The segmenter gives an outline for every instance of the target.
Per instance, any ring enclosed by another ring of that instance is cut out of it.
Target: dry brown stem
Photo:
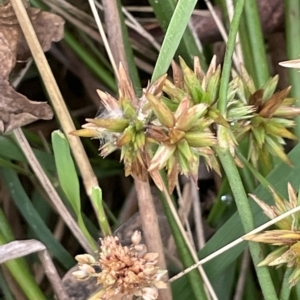
[[[88,195],[91,196],[92,188],[94,186],[98,186],[97,178],[94,174],[82,144],[78,137],[69,135],[70,132],[76,130],[72,120],[53,75],[37,37],[24,6],[22,0],[12,0],[11,3],[16,15],[31,52],[51,100],[54,109],[68,140],[75,159],[83,179],[84,186]]]
[[[166,265],[163,247],[162,241],[160,233],[158,220],[149,183],[149,181],[145,182],[135,179],[135,185],[137,193],[139,209],[141,217],[142,227],[143,231],[143,235],[145,239],[147,247],[149,252],[155,252],[159,254],[158,263],[161,269],[166,269]],[[171,292],[169,288],[168,290],[159,290],[161,300],[165,300],[172,299]]]

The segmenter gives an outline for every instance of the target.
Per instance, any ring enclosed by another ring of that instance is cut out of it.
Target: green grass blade
[[[250,201],[247,197],[245,190],[238,172],[237,167],[231,154],[228,150],[219,150],[217,153],[218,155],[227,177],[233,194],[234,196],[241,222],[244,229],[245,233],[249,232],[255,228],[253,215],[250,206]],[[255,265],[256,271],[261,288],[265,299],[273,300],[277,299],[276,293],[270,274],[268,267],[256,267],[262,259],[261,255],[262,251],[262,247],[261,244],[252,242],[253,243],[249,243],[249,247],[253,261]]]
[[[40,241],[44,243],[47,248],[52,254],[62,265],[65,269],[69,269],[75,264],[75,260],[73,258],[69,253],[54,237],[52,233],[38,214],[24,190],[21,184],[19,179],[16,174],[13,170],[4,168],[0,168],[0,173],[4,179],[11,192],[12,198],[17,207],[18,207],[19,211]]]
[[[91,246],[96,250],[96,245],[94,240],[88,231],[83,220],[81,212],[81,204],[79,184],[78,178],[74,162],[71,155],[70,148],[68,142],[63,133],[59,130],[52,132],[52,144],[54,153],[55,163],[60,183],[62,188],[76,215],[78,224],[80,228],[86,237],[89,241]]]
[[[100,187],[93,187],[92,192],[92,198],[94,205],[95,206],[97,210],[98,216],[97,215],[99,225],[104,236],[109,235],[111,235],[111,232],[109,224],[107,219],[106,216],[103,205],[102,190],[101,191]]]
[[[244,11],[245,21],[247,27],[247,31],[248,35],[247,36],[252,54],[252,60],[251,62],[254,67],[255,71],[253,78],[258,89],[269,79],[270,75],[264,40],[260,19],[258,11],[257,2],[256,0],[246,0],[245,3],[245,7]]]
[[[13,163],[9,160],[5,159],[0,156],[0,166],[3,167],[10,168],[16,171],[21,174],[29,176],[30,175],[32,175],[33,174],[29,171]]]
[[[238,31],[241,15],[244,7],[245,1],[243,0],[238,0],[236,5],[235,10],[231,24],[227,43],[226,48],[223,67],[220,82],[219,99],[218,106],[219,110],[222,115],[226,115],[227,101],[227,95],[230,75],[232,63],[232,58],[235,47],[236,36]]]
[[[0,135],[0,140],[1,156],[7,157],[7,158],[16,160],[24,162],[26,161],[26,159],[19,147],[12,140],[7,137],[9,136],[4,136]]]
[[[283,280],[281,285],[280,294],[280,300],[289,300],[290,298],[291,289],[289,285],[289,276],[290,276],[292,272],[292,268],[286,268]]]
[[[194,299],[193,297],[193,293],[189,285],[189,283],[186,277],[182,277],[171,285],[172,290],[173,300],[183,300]]]
[[[218,277],[213,280],[211,280],[211,283],[217,296],[218,296],[218,299],[227,300],[232,300],[232,292],[236,283],[236,275],[237,263],[233,263],[227,267]]]
[[[198,0],[179,0],[177,4],[171,19],[163,42],[162,47],[159,54],[152,77],[152,82],[154,81],[167,72],[172,60],[179,45],[181,39],[184,33],[188,23],[191,15]],[[157,3],[162,1],[156,1]]]
[[[285,0],[285,17],[286,41],[287,59],[300,59],[300,2],[297,0]],[[300,74],[298,70],[293,69],[289,69],[289,83],[292,85],[291,96],[297,98],[296,106],[300,107],[300,84],[299,86],[300,78]],[[296,117],[296,123],[295,132],[298,138],[300,138],[300,117]]]
[[[75,166],[71,154],[68,142],[64,134],[59,130],[55,130],[57,131],[52,132],[52,144],[54,153],[55,163],[59,180],[62,188],[73,209],[78,216],[81,212],[81,205],[79,183]]]

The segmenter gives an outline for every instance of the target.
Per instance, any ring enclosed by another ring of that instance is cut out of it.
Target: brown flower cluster
[[[84,280],[93,277],[97,277],[97,284],[102,285],[102,289],[97,295],[97,299],[113,299],[112,297],[116,295],[127,296],[135,296],[145,300],[155,300],[158,296],[158,289],[163,289],[168,286],[162,280],[167,271],[158,269],[157,263],[158,253],[148,253],[145,244],[140,244],[141,238],[141,232],[135,231],[132,237],[132,246],[122,246],[117,236],[107,236],[101,240],[101,248],[99,260],[95,260],[91,255],[86,254],[76,256],[79,266],[79,271],[73,272],[73,275],[80,280]],[[101,267],[101,272],[97,273],[96,266]]]
[[[198,59],[195,56],[193,70],[189,68],[183,60],[179,59],[180,66],[172,64],[173,78],[171,79],[164,75],[144,89],[142,96],[138,98],[135,93],[132,84],[121,65],[119,69],[119,94],[117,99],[102,91],[98,91],[105,109],[99,117],[94,119],[87,119],[88,123],[83,125],[83,129],[72,132],[74,135],[97,138],[101,140],[100,154],[104,157],[118,149],[121,151],[121,159],[125,167],[125,175],[131,175],[139,180],[146,181],[149,174],[157,186],[162,190],[163,184],[159,173],[160,169],[166,169],[168,178],[168,189],[171,194],[177,182],[179,173],[191,177],[196,183],[198,179],[199,159],[201,156],[206,165],[220,174],[219,164],[215,151],[216,147],[229,149],[234,157],[238,142],[244,140],[249,141],[248,159],[256,166],[262,165],[264,170],[270,170],[271,155],[277,156],[285,162],[290,163],[283,149],[285,138],[296,139],[289,129],[295,125],[293,118],[300,114],[300,108],[294,107],[295,99],[287,98],[290,87],[276,93],[278,76],[271,78],[260,88],[255,87],[253,80],[243,68],[240,75],[234,74],[232,80],[229,84],[226,99],[226,112],[222,115],[219,110],[219,93],[221,70],[216,63],[216,57],[213,58],[206,73],[202,68]]]

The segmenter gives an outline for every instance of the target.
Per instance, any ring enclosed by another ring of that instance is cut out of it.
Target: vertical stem
[[[243,56],[243,62],[249,74],[253,77],[255,77],[255,67],[253,63],[252,54],[250,43],[248,36],[249,35],[247,29],[246,22],[245,18],[241,18],[239,28],[239,32],[240,40]]]
[[[254,222],[253,217],[247,196],[236,166],[232,156],[228,149],[221,149],[216,150],[229,182],[232,192],[234,196],[237,207],[241,220],[244,229],[246,233],[254,229]],[[257,243],[249,242],[249,246],[251,254],[256,270],[256,271],[265,300],[273,300],[278,299],[276,293],[269,271],[266,267],[257,267],[258,263],[262,260],[262,253],[260,245]]]
[[[170,226],[172,233],[174,239],[182,262],[184,267],[187,268],[199,260],[196,252],[193,248],[189,240],[181,222],[178,215],[168,191],[166,182],[167,178],[165,172],[161,171],[160,170],[161,180],[163,183],[163,190],[161,193],[161,198],[164,210]],[[192,290],[194,294],[194,299],[198,299],[202,300],[207,298],[204,288],[204,284],[205,284],[213,300],[218,299],[215,295],[214,291],[207,277],[203,268],[202,267],[192,272],[187,274],[188,279]]]
[[[245,0],[238,0],[236,5],[235,10],[231,24],[226,49],[224,61],[220,84],[219,101],[218,105],[221,114],[225,115],[226,111],[227,103],[227,93],[230,74],[231,68],[232,58],[235,46],[235,41],[238,29],[241,16],[244,6]]]
[[[138,200],[139,210],[141,218],[143,233],[146,243],[149,252],[153,252],[158,253],[158,264],[161,269],[167,269],[165,260],[163,244],[162,242],[157,215],[154,204],[149,182],[145,182],[135,179],[135,184]],[[160,290],[160,299],[165,300],[172,299],[172,296],[170,288],[166,290]]]
[[[255,0],[246,0],[245,5],[244,13],[247,29],[248,35],[247,37],[250,44],[250,48],[252,51],[252,63],[255,69],[255,74],[254,78],[253,78],[257,88],[261,87],[268,79],[270,76],[266,54],[263,34],[261,24],[260,17],[258,12],[257,1]]]
[[[285,0],[285,17],[286,39],[287,55],[288,59],[299,59],[300,55],[300,4],[299,0]],[[292,85],[291,96],[297,98],[296,102],[298,107],[300,106],[300,87],[299,83],[300,79],[300,74],[298,70],[292,69],[288,69],[289,75],[290,84]],[[295,133],[299,139],[300,135],[300,117],[296,117],[296,121]]]
[[[290,276],[292,272],[292,268],[286,268],[284,275],[284,277],[282,283],[280,293],[280,300],[286,300],[290,299],[290,295],[291,289],[289,286],[289,276]]]

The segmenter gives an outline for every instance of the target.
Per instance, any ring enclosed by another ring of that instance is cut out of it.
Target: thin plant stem
[[[243,299],[244,289],[247,276],[249,268],[250,262],[250,256],[249,251],[250,250],[246,249],[243,254],[242,261],[240,268],[240,272],[235,291],[234,298],[233,300],[239,300]]]
[[[192,205],[193,207],[194,219],[195,225],[195,229],[197,240],[197,245],[198,249],[202,249],[204,247],[205,243],[204,227],[203,226],[202,217],[201,204],[198,190],[193,180],[190,180],[190,191],[193,201]]]
[[[161,194],[163,206],[171,228],[172,232],[174,238],[184,266],[186,267],[191,264],[198,260],[197,254],[194,248],[193,248],[180,220],[171,198],[169,194],[164,180],[162,179],[166,177],[161,175],[161,182],[163,182],[163,189]],[[201,276],[199,279],[199,274],[191,274],[188,278],[194,291],[196,297],[205,297],[201,277],[205,283],[208,290],[213,300],[214,299],[218,299],[207,277],[203,268],[202,267],[198,269]],[[164,174],[161,171],[160,174]]]
[[[179,216],[186,228],[187,233],[190,241],[193,248],[195,248],[192,231],[188,219],[188,215],[190,211],[189,205],[187,205],[186,201],[187,199],[187,192],[185,192],[187,189],[182,191],[184,192],[182,194],[180,187],[178,182],[176,185],[176,189],[178,196],[179,211]],[[188,209],[184,209],[187,207],[188,206]]]
[[[285,11],[286,45],[287,55],[288,59],[299,59],[300,51],[299,52],[300,46],[300,4],[299,0],[285,0]],[[300,104],[300,87],[299,83],[300,79],[300,74],[298,70],[293,69],[289,69],[289,81],[292,86],[291,92],[291,96],[296,98],[296,104],[299,108]],[[300,117],[295,118],[296,125],[294,130],[297,137],[300,138]]]
[[[125,21],[122,13],[120,1],[118,0],[113,1],[109,0],[103,0],[102,3],[105,14],[104,14],[106,26],[109,43],[113,57],[117,65],[121,62],[126,72],[131,79],[136,93],[137,93],[141,90],[140,83],[136,66],[134,62],[134,58],[129,38],[127,29],[125,25]],[[117,79],[119,74],[116,74]]]
[[[224,60],[223,66],[220,83],[219,99],[218,106],[220,113],[224,115],[226,114],[227,100],[227,93],[230,75],[231,69],[232,57],[234,52],[236,40],[236,36],[238,31],[239,25],[240,20],[244,6],[245,0],[238,0],[236,4],[235,9],[230,28],[226,50]]]
[[[64,41],[78,56],[100,81],[107,86],[107,88],[114,92],[116,92],[117,88],[113,76],[105,67],[101,66],[97,60],[91,55],[87,53],[85,48],[80,44],[78,42],[72,34],[67,30],[65,30]]]
[[[41,185],[47,193],[53,205],[60,214],[65,223],[69,228],[83,248],[89,253],[94,253],[92,252],[97,249],[94,240],[91,246],[88,241],[73,218],[70,213],[65,206],[51,182],[45,173],[43,169],[37,159],[24,134],[22,130],[19,128],[13,131],[14,135],[20,146],[28,162],[35,174]]]
[[[125,24],[125,20],[124,16],[122,12],[122,7],[121,2],[120,0],[116,0],[118,11],[121,33],[122,39],[123,37],[123,44],[121,48],[125,53],[125,57],[127,62],[128,67],[128,71],[131,79],[132,80],[134,89],[137,95],[138,95],[142,92],[141,84],[138,71],[136,65],[135,61],[138,62],[134,56],[132,45],[132,42],[129,37],[129,33],[127,28]],[[112,34],[111,38],[114,39],[114,37]]]
[[[292,272],[292,268],[286,268],[280,291],[280,295],[279,296],[280,300],[286,300],[290,299],[290,295],[291,289],[289,285],[289,276],[290,276]]]
[[[251,231],[254,227],[254,222],[250,207],[242,182],[232,156],[228,149],[219,149],[217,152],[228,179],[230,185],[234,196],[244,229],[247,232]],[[219,97],[219,110],[224,115],[226,114],[228,85],[230,76],[232,56],[235,46],[235,41],[241,16],[242,14],[245,2],[244,0],[239,0],[236,2],[235,11],[232,20],[225,55],[223,68],[221,78]],[[272,282],[270,274],[267,268],[258,268],[257,265],[261,259],[261,254],[260,245],[250,242],[249,245],[251,253],[256,269],[257,274],[265,299],[277,299],[276,292]]]
[[[253,63],[252,54],[252,52],[250,46],[250,42],[248,38],[248,32],[245,18],[241,18],[239,28],[240,45],[242,50],[243,62],[249,74],[253,77],[255,76],[255,67]]]
[[[227,33],[223,23],[217,14],[213,6],[209,0],[205,0],[205,2],[216,24],[224,42],[227,43],[228,39]],[[233,51],[233,56],[232,56],[234,64],[237,69],[239,68],[239,64],[237,56]]]
[[[50,68],[30,20],[22,0],[11,0],[11,3],[19,23],[29,47],[49,96],[57,116],[60,122],[64,132],[68,139],[70,146],[78,167],[82,176],[84,185],[87,194],[91,199],[91,195],[93,186],[98,186],[98,182],[82,144],[78,137],[70,135],[70,132],[75,130],[75,127],[65,103]]]
[[[107,39],[103,28],[102,23],[95,4],[94,0],[88,0],[91,10],[99,31],[100,35],[102,39],[108,56],[111,64],[113,68],[115,75],[118,76],[118,71],[116,63]],[[112,4],[116,3],[114,2],[116,1],[111,1]],[[127,70],[127,66],[123,66],[126,68]]]
[[[234,197],[241,220],[242,224],[244,228],[245,232],[249,232],[255,228],[254,221],[249,202],[243,185],[235,163],[231,154],[228,149],[221,149],[217,151],[218,155],[227,177]],[[252,258],[255,265],[256,271],[260,284],[265,299],[277,299],[276,293],[269,271],[267,267],[257,267],[262,258],[261,255],[261,246],[257,243],[249,242],[249,246]]]
[[[63,203],[58,194],[54,188],[51,182],[45,173],[28,142],[21,128],[18,128],[12,131],[20,147],[33,171],[35,172],[36,176],[49,197],[50,200],[59,213],[61,217],[73,233],[82,244],[81,244],[88,252],[92,253],[92,248],[96,249],[94,239],[89,241],[83,234],[79,227],[76,223],[71,215],[65,207]],[[32,60],[29,60],[25,67],[13,81],[12,85],[16,88],[19,84],[28,70],[32,63]],[[87,236],[90,236],[88,232],[86,232]],[[84,224],[82,220],[83,226]]]
[[[235,54],[236,54],[238,66],[235,62],[236,69],[238,70],[240,69],[240,65],[243,61],[243,57],[242,52],[240,41],[240,37],[239,33],[237,33],[236,40]],[[231,23],[233,17],[234,11],[234,7],[233,0],[225,0],[228,14],[228,17]]]
[[[247,28],[248,36],[247,36],[250,44],[250,48],[252,53],[252,59],[251,63],[254,67],[256,73],[252,75],[257,88],[259,88],[268,80],[270,76],[264,41],[259,13],[258,14],[257,0],[246,0],[245,5],[244,14]]]
[[[161,269],[167,269],[167,267],[164,254],[164,250],[160,232],[158,220],[149,183],[149,181],[145,182],[135,179],[135,184],[138,201],[139,209],[144,237],[146,242],[147,247],[149,252],[153,252],[158,253],[158,263]],[[172,299],[172,297],[170,286],[168,290],[159,290],[161,300],[167,299],[165,300]]]
[[[143,27],[129,11],[124,7],[122,7],[122,11],[125,16],[126,16],[127,20],[125,20],[125,24],[130,28],[134,30],[142,36],[158,51],[160,51],[161,46],[151,34]]]

